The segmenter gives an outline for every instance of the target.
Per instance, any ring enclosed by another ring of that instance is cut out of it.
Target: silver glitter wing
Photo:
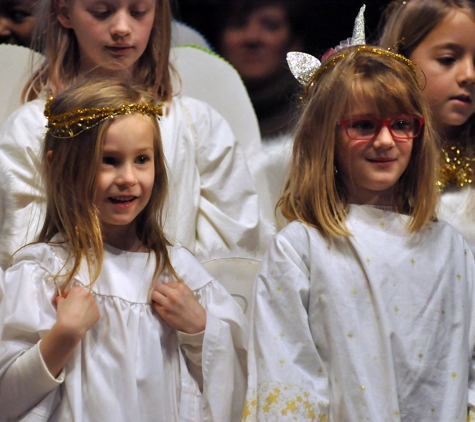
[[[295,78],[303,85],[306,85],[310,80],[313,75],[320,66],[321,64],[320,60],[313,56],[302,52],[288,52],[287,55],[287,61],[290,69]]]

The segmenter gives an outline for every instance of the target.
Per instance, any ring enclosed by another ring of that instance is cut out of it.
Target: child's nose
[[[467,59],[460,74],[460,80],[459,78],[460,83],[467,83],[474,84],[475,82],[475,64],[473,59],[471,58],[467,58]]]
[[[118,171],[116,179],[116,184],[119,185],[132,186],[136,184],[137,183],[137,179],[135,171],[132,165],[122,165]]]
[[[382,126],[378,134],[373,143],[374,148],[391,148],[394,146],[395,142],[393,137],[388,127],[384,126]]]
[[[125,11],[118,11],[115,16],[111,30],[112,34],[118,36],[123,37],[129,34],[130,32],[130,25],[128,13]]]

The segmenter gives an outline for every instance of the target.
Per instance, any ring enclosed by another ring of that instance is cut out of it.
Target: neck
[[[451,145],[455,143],[461,139],[463,132],[463,126],[448,126],[440,128],[440,131],[442,135],[445,142],[443,143],[446,145]]]
[[[104,243],[105,243],[113,247],[124,251],[137,252],[145,251],[145,249],[136,235],[135,222],[129,225],[121,226],[110,226],[104,223],[103,222],[101,226]]]

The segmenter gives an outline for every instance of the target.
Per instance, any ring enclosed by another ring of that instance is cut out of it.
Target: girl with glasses
[[[475,345],[474,276],[473,258],[464,239],[448,224],[436,220],[437,190],[437,139],[429,107],[423,93],[417,66],[401,55],[366,45],[357,45],[337,51],[310,71],[307,63],[300,62],[301,74],[307,74],[304,110],[297,129],[290,172],[280,204],[281,213],[291,222],[275,238],[262,262],[256,281],[248,364],[249,384],[243,420],[269,420],[277,414],[281,420],[321,421],[430,421],[466,420],[469,407],[475,405],[468,397],[472,351]]]

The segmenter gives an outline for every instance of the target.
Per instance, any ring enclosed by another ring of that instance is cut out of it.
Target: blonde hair
[[[381,35],[379,45],[384,48],[391,48],[391,51],[398,52],[409,58],[418,46],[434,28],[442,22],[451,11],[456,10],[460,10],[475,19],[475,0],[409,0],[405,1],[399,0],[389,4],[384,14],[385,18],[385,22],[381,21]],[[471,147],[471,142],[475,137],[475,115],[472,115],[465,123],[462,127],[462,134],[461,139],[465,140],[466,146],[473,155],[473,147]],[[451,141],[447,139],[443,141]]]
[[[352,47],[337,55],[332,65],[309,84],[306,93],[304,110],[297,127],[290,170],[284,193],[279,202],[283,216],[291,221],[297,219],[320,230],[324,235],[336,237],[351,235],[344,223],[349,204],[347,188],[339,176],[335,153],[337,123],[348,115],[351,108],[362,100],[356,96],[362,92],[366,101],[382,117],[407,114],[426,118],[420,135],[414,141],[410,160],[406,170],[396,184],[393,194],[393,205],[397,211],[413,216],[408,227],[409,232],[414,232],[424,227],[427,222],[435,218],[435,209],[438,197],[436,182],[438,152],[436,142],[436,135],[428,104],[422,93],[416,76],[411,68],[403,61],[394,57]]]
[[[103,260],[104,249],[98,210],[93,204],[97,183],[97,176],[101,166],[104,139],[108,129],[113,122],[124,117],[120,115],[105,120],[97,125],[69,139],[59,139],[46,132],[42,159],[47,201],[47,207],[45,221],[37,241],[49,243],[55,235],[60,234],[69,251],[68,262],[73,262],[72,268],[62,277],[63,286],[69,283],[77,272],[82,260],[86,260],[92,285],[100,274]],[[136,234],[142,245],[155,254],[157,262],[153,280],[164,270],[168,270],[172,275],[176,276],[170,262],[167,250],[168,243],[162,228],[163,209],[167,193],[168,184],[166,167],[157,118],[153,116],[137,114],[152,126],[154,137],[154,154],[155,178],[150,200],[144,209],[136,218]],[[149,104],[153,99],[152,95],[125,82],[115,81],[93,80],[70,87],[57,96],[50,104],[51,114],[56,115],[86,108],[119,107],[125,103]],[[53,151],[49,160],[48,151]]]
[[[58,92],[76,83],[80,77],[79,71],[80,55],[77,39],[73,29],[68,29],[62,26],[58,19],[56,0],[39,0],[37,20],[38,24],[35,33],[35,43],[34,48],[45,55],[45,59],[39,69],[35,71],[23,90],[22,101],[29,101],[35,99],[44,91],[56,97]],[[139,59],[137,69],[133,76],[134,82],[150,90],[157,95],[160,100],[170,100],[172,93],[169,57],[171,42],[171,14],[169,0],[156,0],[154,24],[145,51]],[[76,0],[65,0],[71,2]]]

